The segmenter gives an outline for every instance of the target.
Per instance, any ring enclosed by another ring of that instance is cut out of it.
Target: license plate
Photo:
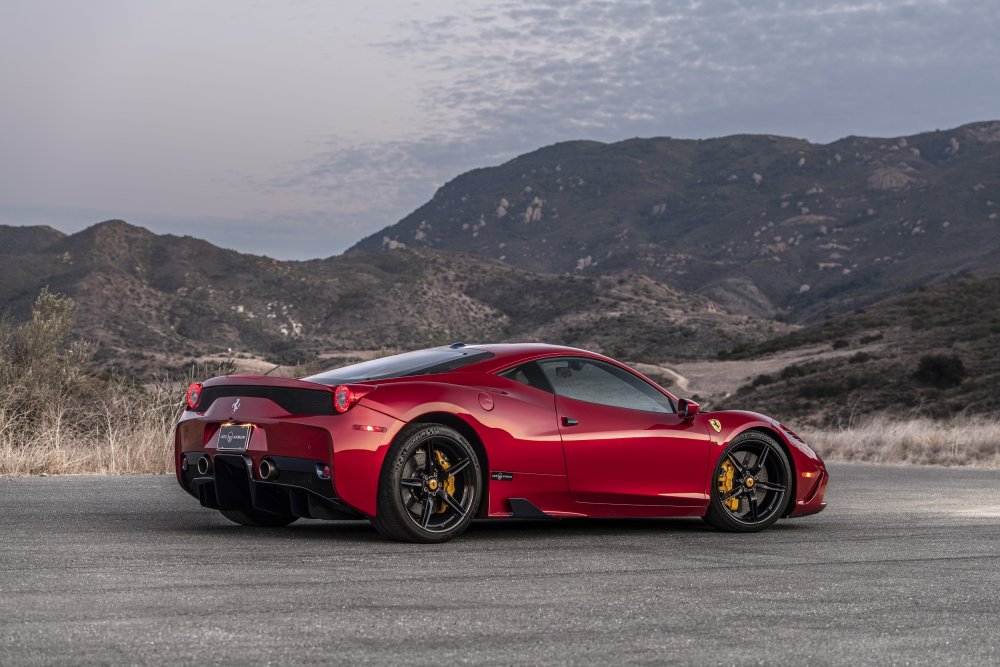
[[[220,428],[217,450],[238,451],[246,451],[251,437],[253,427],[250,425],[225,425]]]

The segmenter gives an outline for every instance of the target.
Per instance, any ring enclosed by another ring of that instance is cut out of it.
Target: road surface
[[[478,522],[459,540],[435,547],[384,541],[365,523],[300,522],[283,529],[253,529],[233,525],[184,494],[171,476],[0,478],[0,664],[210,662],[423,664],[632,663],[721,664],[998,664],[1000,655],[1000,471],[833,464],[826,513],[784,522],[761,534],[736,536],[711,531],[698,520]]]

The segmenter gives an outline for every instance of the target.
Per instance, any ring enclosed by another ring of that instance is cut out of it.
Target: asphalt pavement
[[[0,665],[181,662],[185,663],[550,664],[634,663],[663,664],[999,664],[1000,656],[1000,471],[832,464],[827,510],[817,516],[783,521],[760,535],[733,535],[714,532],[697,519],[530,522],[477,522],[458,540],[435,546],[390,543],[364,522],[301,521],[282,529],[243,528],[200,506],[165,476],[0,478]]]

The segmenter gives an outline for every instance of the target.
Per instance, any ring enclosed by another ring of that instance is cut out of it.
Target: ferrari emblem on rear
[[[722,427],[720,421],[716,419],[710,419],[709,422],[710,426],[717,432],[721,432]]]
[[[238,397],[232,405],[232,413],[234,416],[240,406],[240,400]]]

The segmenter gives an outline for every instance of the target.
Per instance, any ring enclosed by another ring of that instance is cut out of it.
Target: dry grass
[[[976,466],[1000,468],[1000,420],[983,417],[974,417],[944,421],[920,417],[900,420],[885,416],[877,416],[844,428],[833,430],[810,430],[802,434],[827,461],[960,466]]]
[[[144,391],[141,398],[129,392],[122,392],[96,401],[92,417],[83,423],[69,419],[66,409],[56,405],[47,406],[39,423],[28,429],[5,410],[0,399],[0,475],[170,473],[173,469],[172,451],[173,431],[180,408],[177,398],[182,393],[182,386],[165,383]],[[827,461],[933,465],[1000,467],[1000,422],[982,418],[943,422],[920,418],[899,421],[886,417],[878,417],[856,426],[835,430],[813,430],[803,434]]]
[[[69,340],[74,306],[71,300],[44,291],[39,296],[31,322],[16,326],[0,321],[0,475],[168,473],[172,471],[173,430],[182,410],[183,390],[189,380],[233,371],[231,360],[212,367],[191,368],[189,376],[140,385],[122,378],[95,375],[91,365],[93,347]],[[803,434],[826,459],[833,461],[987,466],[1000,468],[1000,421],[980,417],[943,422],[921,417],[897,420],[882,415],[840,429],[816,430]]]
[[[0,475],[169,473],[173,470],[173,430],[182,408],[177,396],[183,396],[183,388],[178,383],[164,383],[151,388],[108,385],[102,388],[103,395],[96,394],[84,415],[68,400],[48,402],[27,421],[7,394],[0,396]]]
[[[0,319],[0,475],[99,473],[165,473],[172,469],[173,428],[181,413],[186,377],[140,385],[119,376],[98,375],[92,368],[94,346],[70,337],[75,306],[71,300],[43,290],[36,302],[31,321],[16,325]],[[209,375],[208,368],[192,369],[192,374]]]

